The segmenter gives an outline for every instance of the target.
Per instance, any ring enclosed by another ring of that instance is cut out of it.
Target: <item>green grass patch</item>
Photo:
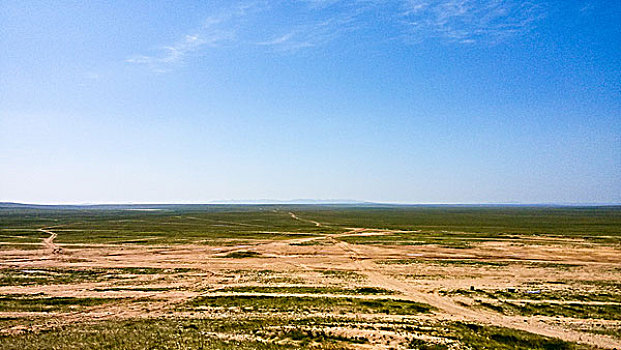
[[[376,324],[349,319],[327,317],[323,318],[300,318],[292,326],[290,318],[245,316],[238,318],[175,319],[160,318],[141,320],[109,321],[60,327],[46,331],[12,336],[0,336],[0,349],[32,349],[79,350],[128,349],[193,350],[204,349],[218,350],[249,349],[269,350],[292,349],[351,349],[354,344],[369,344],[385,346],[374,339],[361,336],[347,336],[333,332],[334,327],[341,327],[398,332],[407,338],[401,347],[416,349],[489,349],[582,350],[588,347],[512,329],[456,322],[430,323],[413,323],[408,320]],[[417,339],[423,334],[439,338],[438,344]]]
[[[39,312],[62,311],[67,311],[79,309],[84,307],[100,305],[117,301],[119,299],[103,298],[84,298],[62,297],[34,297],[36,298],[28,297],[2,296],[4,297],[0,297],[0,310],[7,312]]]
[[[523,331],[507,328],[458,322],[444,324],[436,327],[414,327],[417,333],[426,333],[433,336],[440,337],[459,342],[469,349],[500,349],[511,350],[515,349],[524,350],[566,350],[589,349],[590,347],[567,342],[554,338],[546,337]],[[441,344],[437,344],[425,342],[418,339],[414,339],[410,344],[413,348],[428,349],[441,349],[454,348]]]
[[[595,334],[598,334],[610,336],[621,340],[621,326],[619,325],[610,325],[610,324],[603,327],[587,327],[580,330],[586,332],[587,332]]]
[[[177,320],[152,319],[148,320],[118,321],[110,321],[93,324],[65,327],[38,333],[28,333],[16,336],[0,336],[0,348],[13,350],[36,349],[74,350],[135,349],[182,350],[210,349],[217,350],[271,350],[290,349],[290,346],[277,344],[272,342],[263,342],[251,339],[241,340],[227,339],[226,335],[230,333],[231,337],[237,334],[250,335],[250,331],[259,331],[273,324],[265,320],[259,321],[195,320]],[[213,333],[224,334],[221,338]]]
[[[351,313],[410,315],[430,312],[433,308],[427,304],[410,301],[385,299],[367,299],[344,297],[306,297],[284,296],[245,296],[203,296],[188,302],[187,307],[191,308],[204,307],[219,309],[226,309],[239,312],[294,312],[299,313],[318,312]]]
[[[222,258],[231,258],[235,259],[248,258],[252,258],[261,257],[261,254],[257,252],[249,251],[235,251],[222,256]]]
[[[621,304],[599,304],[595,305],[589,304],[582,304],[577,302],[561,303],[520,303],[505,301],[496,303],[478,302],[481,306],[492,309],[498,312],[508,315],[541,316],[549,316],[554,317],[556,316],[589,319],[598,319],[621,320]]]
[[[331,278],[336,278],[348,281],[361,281],[367,279],[367,277],[359,273],[354,271],[340,270],[320,270],[321,274],[325,276]]]
[[[522,239],[531,236],[585,239],[595,244],[621,244],[621,206],[588,207],[442,206],[393,206],[271,205],[170,205],[160,206],[162,210],[147,212],[126,210],[119,207],[78,207],[71,209],[60,207],[16,208],[0,208],[0,234],[11,240],[32,241],[46,236],[35,230],[45,226],[58,233],[57,242],[64,243],[159,244],[215,243],[220,240],[286,240],[299,237],[303,234],[310,236],[347,232],[350,227],[410,231],[378,236],[357,236],[341,237],[344,241],[362,244],[434,244],[456,248],[467,248],[473,243],[488,240]],[[315,220],[327,224],[319,228],[311,222],[292,219],[288,212],[295,212],[298,217]],[[553,244],[572,244],[559,242]]]
[[[133,275],[154,274],[172,274],[185,273],[197,270],[182,268],[168,269],[141,267],[128,267],[124,268],[103,269],[101,268],[81,269],[49,268],[38,269],[18,269],[10,268],[0,269],[0,286],[15,286],[38,285],[61,284],[68,284],[88,282],[96,282],[117,279],[130,279]]]
[[[83,270],[61,269],[2,269],[0,272],[0,286],[12,286],[35,285],[58,284],[67,284],[91,281],[101,281],[109,279],[109,272],[104,270]]]
[[[253,282],[263,284],[278,284],[282,283],[295,284],[304,284],[304,280],[301,278],[285,272],[281,272],[265,269],[267,270],[227,270],[225,276],[228,278],[240,278],[240,281],[245,282]]]
[[[291,329],[287,329],[281,332],[277,336],[280,338],[288,338],[297,342],[298,345],[305,346],[313,343],[326,344],[324,343],[340,342],[356,344],[365,344],[369,342],[365,337],[357,336],[349,337],[332,333],[321,329],[307,329],[296,327]]]
[[[485,290],[477,289],[473,290],[457,289],[458,290],[440,291],[441,294],[448,295],[453,295],[458,294],[473,297],[479,296],[493,299],[504,300],[518,299],[539,300],[571,301],[584,302],[619,302],[621,299],[621,293],[610,291],[591,291],[564,289],[560,290],[532,289],[517,289],[511,292],[507,290]]]

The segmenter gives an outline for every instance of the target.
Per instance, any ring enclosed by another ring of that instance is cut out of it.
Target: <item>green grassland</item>
[[[0,208],[0,241],[14,243],[35,242],[46,235],[35,230],[46,226],[58,233],[57,243],[113,243],[160,244],[191,243],[220,244],[258,240],[282,240],[345,232],[352,227],[393,230],[418,231],[394,233],[380,236],[347,236],[340,238],[350,243],[367,244],[438,244],[458,248],[467,248],[471,242],[504,239],[517,239],[522,235],[580,238],[598,243],[621,244],[621,206],[597,207],[538,207],[398,206],[323,206],[301,205],[294,206],[272,205],[197,205],[193,206],[162,206],[160,210],[147,212],[114,208],[100,209],[81,207],[70,209],[40,208]],[[305,220],[293,220],[288,213],[292,211]],[[323,223],[319,227],[306,219]]]
[[[590,304],[572,303],[572,302],[560,304],[554,303],[541,303],[500,301],[491,303],[482,301],[478,303],[483,307],[488,308],[506,315],[543,316],[557,316],[588,319],[598,319],[621,320],[621,305],[617,304],[592,305]]]
[[[400,348],[425,349],[582,349],[587,347],[512,329],[456,322],[439,322],[432,317],[438,310],[427,304],[398,299],[400,293],[370,285],[366,276],[354,271],[312,267],[304,274],[316,276],[323,284],[306,285],[304,278],[281,271],[269,270],[268,254],[237,248],[211,256],[219,258],[207,261],[232,269],[222,269],[221,281],[235,280],[237,285],[202,286],[196,295],[170,306],[170,313],[152,318],[85,322],[15,334],[0,333],[0,349],[348,349],[354,344],[386,344],[386,349],[395,345],[394,339],[372,338],[371,334],[386,331],[399,336]],[[283,241],[346,233],[356,228],[384,231],[381,235],[336,235],[328,239],[292,241],[294,245],[334,244],[339,240],[354,244],[377,245],[432,245],[467,249],[481,242],[499,240],[521,245],[534,237],[537,245],[584,243],[589,246],[621,244],[621,207],[422,206],[238,205],[187,205],[148,206],[152,211],[137,211],[138,207],[4,207],[0,206],[0,249],[30,249],[39,247],[48,234],[37,230],[45,228],[58,234],[54,242],[70,251],[72,244],[95,245],[100,244],[154,246],[189,244],[229,246],[276,240]],[[148,292],[174,292],[183,287],[142,284],[161,278],[179,279],[198,276],[204,271],[187,269],[165,269],[150,267],[87,268],[68,264],[63,267],[12,267],[8,264],[0,269],[0,287],[60,285],[100,281],[90,298],[52,297],[41,294],[0,296],[0,311],[41,313],[22,317],[46,318],[46,312],[59,313],[86,310],[116,302],[123,303],[141,302],[142,296],[130,300],[106,298],[105,292],[143,291]],[[533,315],[619,320],[619,282],[594,279],[590,281],[559,280],[541,284],[534,281],[538,293],[528,293],[532,286],[522,284],[517,291],[468,289],[442,290],[442,294],[458,298],[470,298],[474,309],[490,309],[506,315]],[[519,263],[521,268],[550,269],[555,273],[571,273],[586,268],[578,263],[513,261],[501,259],[487,261],[465,257],[441,260],[395,257],[389,255],[375,261],[380,269],[401,269],[424,274],[421,267],[430,266],[437,270],[460,269],[498,273]],[[29,324],[29,319],[9,314],[0,323],[3,329]],[[244,263],[257,263],[258,269],[243,271]],[[353,335],[336,331],[345,328],[361,331]],[[610,330],[592,328],[593,332],[609,334]],[[296,249],[320,249],[324,247],[297,247]],[[611,276],[618,267],[609,266]]]
[[[7,312],[13,311],[26,312],[38,312],[69,311],[73,311],[84,307],[93,306],[114,302],[119,300],[107,298],[85,298],[63,297],[53,297],[9,296],[0,296],[0,310]]]
[[[123,267],[125,268],[103,269],[98,268],[80,269],[55,268],[19,269],[12,269],[6,268],[0,269],[0,286],[21,286],[36,285],[59,284],[69,284],[87,282],[97,282],[109,280],[133,280],[135,275],[154,274],[172,274],[183,273],[191,271],[190,269],[179,268],[171,269]]]
[[[317,312],[329,312],[363,314],[370,313],[405,315],[412,315],[432,311],[432,307],[426,304],[403,300],[381,299],[366,299],[346,297],[320,297],[276,296],[254,296],[237,295],[233,296],[206,296],[197,298],[188,303],[187,308],[212,309],[224,309],[237,312],[298,312],[302,313]]]
[[[217,349],[221,350],[238,349],[350,349],[352,344],[363,344],[369,341],[364,335],[354,336],[346,336],[330,331],[331,327],[360,326],[355,320],[337,320],[325,318],[309,318],[297,320],[296,326],[288,326],[289,320],[277,318],[249,318],[239,319],[155,319],[124,321],[109,321],[80,326],[64,327],[41,333],[30,333],[9,337],[0,337],[0,347],[4,349],[90,349],[94,350],[107,349]],[[587,349],[587,347],[511,329],[455,322],[419,325],[408,322],[404,324],[395,323],[389,326],[399,329],[406,339],[408,349],[451,349],[456,344],[467,344],[468,349],[577,349]],[[420,335],[428,335],[441,338],[443,342],[432,342],[421,340]],[[375,332],[387,326],[365,325]]]
[[[605,290],[563,289],[544,289],[502,290],[486,290],[476,289],[472,290],[460,289],[439,292],[444,295],[461,295],[473,298],[478,306],[494,310],[506,315],[545,316],[557,316],[588,319],[586,318],[597,319],[621,320],[621,292],[610,288]]]
[[[67,209],[63,210],[47,209],[0,209],[0,234],[17,236],[34,235],[41,238],[46,235],[33,230],[44,227],[49,227],[59,234],[57,243],[127,243],[150,244],[199,243],[215,243],[219,240],[226,239],[242,240],[265,239],[274,240],[306,237],[318,233],[333,233],[333,229],[319,228],[306,222],[293,220],[286,211],[261,207],[256,208],[218,206],[213,208],[209,207],[198,211],[194,209],[166,210],[147,212],[123,210]],[[299,235],[305,232],[309,235]]]
[[[591,302],[617,302],[621,303],[621,295],[612,291],[597,291],[589,290],[587,294],[584,290],[522,290],[511,292],[504,290],[482,290],[478,289],[474,290],[458,289],[459,290],[445,291],[441,294],[457,294],[475,297],[480,296],[493,299],[517,299],[540,300],[568,301]]]
[[[568,236],[578,236],[594,234],[603,235],[619,235],[621,231],[621,207],[558,207],[482,206],[396,206],[391,208],[371,207],[350,208],[339,210],[316,210],[307,212],[305,217],[322,222],[331,223],[342,226],[384,228],[407,230],[418,229],[428,231],[440,232],[444,231],[457,232],[479,233],[478,237],[486,237],[485,233],[495,235],[534,234]]]

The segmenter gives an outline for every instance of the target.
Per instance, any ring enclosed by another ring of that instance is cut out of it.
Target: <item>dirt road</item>
[[[62,254],[62,248],[59,247],[53,240],[57,237],[56,233],[51,231],[44,228],[40,228],[42,229],[38,229],[38,231],[48,234],[49,234],[49,237],[43,239],[43,243],[46,250],[48,250],[52,252],[52,254]]]
[[[291,212],[287,213],[290,215],[292,219],[299,221],[311,223],[318,227],[322,227],[322,224],[319,222],[312,220],[299,218],[295,213]]]
[[[516,329],[573,342],[586,343],[608,349],[617,349],[621,345],[619,341],[609,336],[580,332],[554,326],[533,318],[506,316],[487,310],[474,310],[460,305],[448,297],[442,296],[436,293],[427,293],[413,289],[410,285],[395,278],[382,273],[381,269],[368,258],[360,254],[355,245],[340,241],[337,245],[346,252],[351,254],[351,258],[355,260],[359,272],[365,274],[375,286],[399,292],[408,300],[426,303],[438,309],[442,318],[458,321],[474,322]]]
[[[395,234],[406,232],[365,228],[350,228],[335,234],[309,233],[306,237],[283,240],[259,239],[225,245],[191,244],[156,245],[142,244],[63,244],[65,251],[54,241],[63,230],[46,227],[37,230],[48,235],[41,241],[46,255],[42,257],[41,250],[0,250],[0,268],[16,270],[24,278],[48,269],[56,277],[63,270],[84,270],[107,269],[106,277],[96,281],[79,279],[89,274],[76,274],[72,283],[57,282],[42,284],[0,286],[0,294],[38,295],[42,293],[51,297],[111,298],[148,299],[146,303],[117,302],[100,305],[78,312],[58,314],[53,321],[62,324],[104,319],[170,315],[176,306],[200,295],[297,296],[311,297],[315,294],[295,293],[251,293],[241,294],[230,291],[212,293],[219,288],[275,286],[280,287],[318,286],[347,287],[378,287],[398,292],[385,298],[397,298],[430,304],[437,310],[427,316],[437,320],[464,321],[516,329],[573,342],[585,343],[603,348],[621,348],[621,341],[606,335],[586,332],[572,326],[609,322],[614,325],[621,325],[617,320],[581,319],[566,317],[506,316],[489,309],[462,303],[463,298],[440,294],[440,290],[456,290],[475,285],[498,290],[544,281],[612,281],[621,266],[621,255],[617,247],[584,245],[579,242],[569,250],[567,245],[575,242],[541,242],[536,237],[531,244],[524,244],[523,239],[476,243],[467,248],[452,248],[439,245],[396,245],[350,244],[344,237]],[[249,258],[227,258],[227,253],[238,250],[258,252]],[[311,223],[317,227],[329,227],[324,223],[298,217],[294,212],[287,212],[291,219]],[[576,268],[541,267],[532,262],[545,265],[576,264]],[[483,263],[459,265],[439,262],[454,262],[459,259]],[[159,270],[147,273],[120,271],[144,268]],[[405,264],[385,264],[386,261],[405,261]],[[48,254],[63,254],[62,258],[50,258]],[[175,269],[186,272],[166,272]],[[504,264],[490,265],[501,260]]]

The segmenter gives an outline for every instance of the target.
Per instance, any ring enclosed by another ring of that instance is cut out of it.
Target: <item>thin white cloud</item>
[[[437,38],[463,43],[471,43],[483,41],[496,42],[507,37],[524,33],[533,29],[535,24],[542,14],[541,6],[529,1],[509,0],[409,0],[404,3],[404,9],[401,15],[406,28],[406,36],[418,40]]]
[[[163,46],[157,49],[157,52],[151,55],[134,55],[124,61],[128,63],[143,65],[156,72],[166,72],[178,65],[183,63],[190,55],[195,54],[208,47],[217,47],[233,41],[236,36],[237,25],[235,20],[244,16],[255,7],[255,3],[244,3],[236,6],[224,12],[217,15],[211,16],[204,20],[202,26],[190,34],[185,35],[182,39],[171,45]]]
[[[174,65],[183,63],[187,56],[200,50],[208,46],[214,47],[221,43],[231,39],[234,33],[219,31],[213,31],[207,32],[203,31],[195,34],[187,35],[181,40],[171,45],[161,47],[155,55],[135,55],[125,60],[129,63],[138,64],[147,66],[157,72],[166,72]]]
[[[350,29],[348,22],[340,18],[332,18],[327,20],[308,24],[297,25],[294,30],[270,40],[256,43],[257,45],[268,46],[275,50],[290,52],[299,50],[305,48],[317,47],[325,44],[333,40],[341,35],[343,31]]]
[[[348,32],[352,32],[364,26],[361,20],[361,15],[365,13],[369,8],[369,0],[346,1],[340,0],[297,0],[298,5],[303,7],[304,10],[312,14],[312,19],[297,23],[283,30],[281,35],[273,36],[267,40],[255,42],[255,44],[262,46],[268,46],[272,49],[277,51],[294,52],[301,49],[321,46],[342,36]]]
[[[206,40],[196,34],[194,35],[187,35],[180,41],[172,45],[162,47],[156,55],[138,55],[128,58],[125,62],[146,65],[157,71],[165,71],[167,65],[178,63],[182,62],[188,54],[197,50],[206,44]],[[216,38],[210,38],[213,43]]]
[[[289,41],[295,34],[295,32],[291,32],[267,41],[258,42],[257,45],[267,46],[278,45],[283,44]]]
[[[165,72],[186,61],[190,56],[199,54],[207,48],[234,44],[268,48],[275,51],[292,52],[324,45],[347,34],[370,28],[382,28],[386,38],[405,37],[408,41],[441,40],[462,44],[495,43],[505,38],[525,33],[533,29],[542,14],[542,8],[531,1],[508,0],[296,0],[259,0],[234,5],[218,15],[208,17],[198,29],[170,45],[159,47],[154,54],[130,56],[125,62],[146,66],[157,72]],[[295,15],[286,22],[274,24],[274,19],[284,11],[289,11]]]

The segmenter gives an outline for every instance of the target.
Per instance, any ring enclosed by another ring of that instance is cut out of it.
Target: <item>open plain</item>
[[[70,207],[31,207],[7,205],[0,209],[0,349],[292,349],[478,349],[482,348],[557,349],[621,348],[621,207],[512,207],[331,205],[194,205]]]

